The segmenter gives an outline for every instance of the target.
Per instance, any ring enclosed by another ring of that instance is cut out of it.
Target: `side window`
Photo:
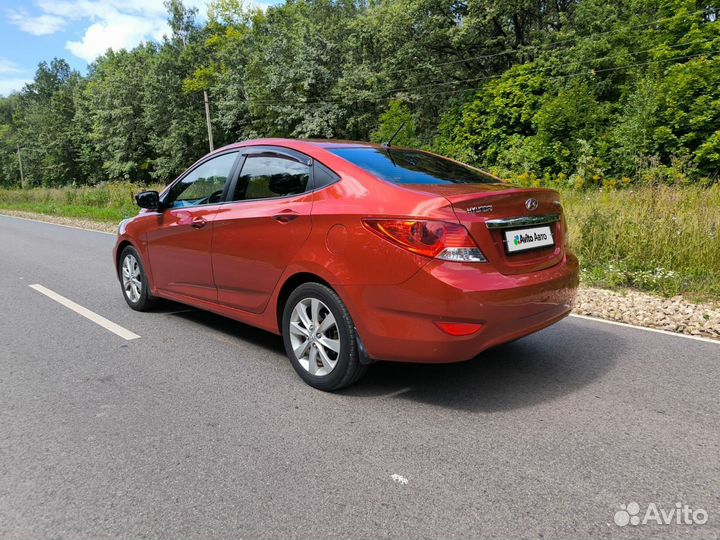
[[[232,152],[211,159],[202,164],[188,174],[179,182],[172,187],[166,199],[166,204],[172,208],[180,208],[221,202],[224,187],[239,152]]]
[[[313,189],[319,189],[331,184],[339,180],[341,177],[317,161],[313,163]]]
[[[245,161],[233,195],[232,200],[246,200],[279,197],[303,193],[307,189],[310,176],[310,167],[291,158],[276,154],[250,154]]]

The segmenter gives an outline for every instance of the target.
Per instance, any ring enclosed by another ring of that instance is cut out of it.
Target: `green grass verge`
[[[6,209],[41,214],[74,218],[90,219],[102,222],[112,222],[117,223],[126,217],[133,215],[113,208],[98,208],[74,205],[66,205],[60,206],[50,203],[19,203],[11,205],[7,205],[0,203],[0,209]]]
[[[689,187],[645,187],[629,190],[610,191],[562,192],[563,204],[567,213],[571,246],[581,260],[583,282],[609,288],[631,287],[668,296],[684,294],[698,300],[720,300],[720,189],[717,185],[711,188]]]
[[[720,301],[720,186],[710,188],[690,187],[644,187],[614,191],[595,190],[562,192],[563,204],[566,210],[571,247],[581,259],[583,283],[609,288],[630,287],[669,296],[684,294],[694,299]],[[96,187],[17,190],[0,190],[0,208],[115,223],[138,212],[131,195],[147,188],[128,183],[109,183]]]
[[[76,218],[91,219],[104,222],[112,222],[116,223],[123,219],[137,214],[138,209],[134,201],[133,195],[145,189],[161,189],[160,185],[149,188],[127,182],[104,184],[92,187],[36,188],[25,190],[11,189],[0,189],[0,208],[5,209]]]

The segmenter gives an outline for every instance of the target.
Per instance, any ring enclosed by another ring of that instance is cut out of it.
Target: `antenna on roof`
[[[390,138],[387,142],[383,143],[384,148],[385,147],[390,147],[392,142],[405,125],[407,121],[405,120],[404,120],[395,132]]]

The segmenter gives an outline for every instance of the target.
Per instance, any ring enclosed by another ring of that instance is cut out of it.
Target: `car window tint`
[[[467,165],[421,151],[389,148],[355,147],[351,148],[337,148],[329,150],[333,153],[386,181],[398,184],[440,184],[463,183],[498,183],[498,179],[483,171]]]
[[[291,158],[279,155],[261,155],[248,155],[242,169],[233,196],[233,200],[246,200],[278,197],[302,193],[307,189],[310,176],[310,167]]]
[[[202,164],[188,174],[179,182],[172,187],[166,203],[171,207],[176,208],[216,203],[221,202],[224,187],[238,153],[232,152],[211,159]]]
[[[316,161],[313,163],[313,189],[319,189],[335,182],[341,178],[338,175],[323,165]]]

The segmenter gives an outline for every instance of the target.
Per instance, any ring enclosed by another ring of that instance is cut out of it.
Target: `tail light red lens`
[[[465,227],[459,224],[440,221],[426,220],[366,219],[362,222],[368,228],[385,239],[407,250],[424,256],[451,261],[464,262],[486,262],[485,257],[475,243]]]

